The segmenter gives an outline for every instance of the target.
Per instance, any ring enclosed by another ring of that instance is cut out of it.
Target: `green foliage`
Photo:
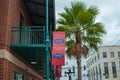
[[[88,48],[92,48],[96,50],[97,52],[98,48],[98,45],[102,44],[102,39],[101,39],[104,33],[105,35],[106,31],[105,31],[103,23],[99,22],[95,22],[95,19],[99,12],[98,10],[100,10],[95,6],[91,6],[87,8],[87,7],[83,2],[77,1],[73,1],[75,2],[71,2],[71,7],[69,8],[70,7],[66,7],[64,8],[65,12],[61,13],[58,14],[61,16],[57,21],[58,25],[57,31],[65,31],[67,35],[68,40],[69,39],[74,36],[74,38],[77,36],[75,35],[80,33],[81,37],[80,38],[82,39],[80,39],[82,43],[81,45],[86,44],[86,45]],[[67,47],[68,47],[72,45],[67,45]],[[75,44],[75,41],[74,42]]]
[[[71,39],[71,40],[66,41],[66,47],[69,48],[74,45],[75,41]]]

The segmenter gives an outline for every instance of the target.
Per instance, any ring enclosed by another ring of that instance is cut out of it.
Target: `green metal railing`
[[[11,34],[12,32],[11,36],[12,35],[11,39],[12,37],[11,44],[18,44],[16,45],[20,44],[24,45],[31,44],[45,44],[46,37],[44,36],[46,35],[45,30],[45,26],[21,26],[23,27],[19,26],[21,27],[12,27]]]

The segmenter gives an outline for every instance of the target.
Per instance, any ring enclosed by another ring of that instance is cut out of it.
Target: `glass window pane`
[[[99,52],[98,54],[98,61],[100,59]]]
[[[108,67],[108,63],[106,62],[104,62],[104,66],[107,67]]]
[[[118,57],[120,57],[120,52],[118,52]]]
[[[108,66],[108,62],[104,62],[104,72],[105,78],[109,78],[109,73]]]
[[[114,54],[114,52],[110,52],[110,54],[112,58],[115,57]]]
[[[116,78],[117,76],[116,65],[116,63],[114,62],[112,62],[112,68],[113,78]]]
[[[96,55],[95,57],[95,63],[97,60]]]
[[[107,57],[107,53],[105,52],[103,52],[103,57],[106,58]]]
[[[24,80],[24,78],[23,74],[16,72],[14,72],[14,80]]]
[[[113,63],[112,61],[112,66],[116,66],[114,61]]]
[[[119,62],[119,69],[120,67],[120,60]]]
[[[101,69],[100,63],[99,65],[99,75],[100,73],[99,77],[100,75],[100,80],[102,80]]]
[[[96,65],[96,80],[98,80],[98,69]]]
[[[92,59],[92,63],[94,63],[94,59]]]

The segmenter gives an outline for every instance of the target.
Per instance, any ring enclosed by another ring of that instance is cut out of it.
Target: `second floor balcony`
[[[29,47],[27,46],[31,47],[35,47],[33,46],[40,47],[45,47],[46,33],[45,28],[47,27],[43,26],[22,26],[18,27],[12,27],[11,36],[11,46],[12,46],[16,47],[14,46],[18,47],[16,46],[21,47],[23,46],[26,47],[24,46]],[[51,34],[51,31],[50,32]]]

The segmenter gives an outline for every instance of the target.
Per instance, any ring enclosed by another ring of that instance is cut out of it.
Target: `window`
[[[87,64],[87,67],[89,67],[89,61]]]
[[[94,63],[94,59],[92,59],[92,63]]]
[[[98,80],[98,70],[96,65],[96,80]]]
[[[93,80],[93,70],[91,68],[91,80]]]
[[[112,62],[112,68],[113,78],[116,78],[117,77],[116,66],[115,62]]]
[[[109,78],[109,73],[108,66],[108,62],[104,62],[104,72],[105,78]]]
[[[120,60],[119,62],[119,69],[120,67]]]
[[[94,66],[93,68],[93,80],[95,80],[95,75],[96,77]]]
[[[102,80],[101,69],[100,63],[99,65],[99,74],[100,80]]]
[[[90,62],[91,66],[92,64],[92,59]]]
[[[99,53],[98,52],[98,56],[97,54],[98,58],[99,61],[100,57]]]
[[[23,13],[20,13],[20,26],[23,26],[24,24],[24,18]]]
[[[95,55],[95,57],[95,63],[97,60]]]
[[[120,52],[118,52],[118,57],[120,57]]]
[[[24,78],[23,74],[16,72],[14,72],[14,80],[24,80]]]
[[[90,72],[91,74],[90,70],[89,70],[87,75],[89,80],[91,80],[91,77]]]
[[[30,76],[29,75],[28,80],[32,80],[34,79]]]
[[[105,52],[103,52],[103,58],[107,58],[107,53]]]
[[[114,52],[110,52],[111,58],[114,58],[115,57]]]

